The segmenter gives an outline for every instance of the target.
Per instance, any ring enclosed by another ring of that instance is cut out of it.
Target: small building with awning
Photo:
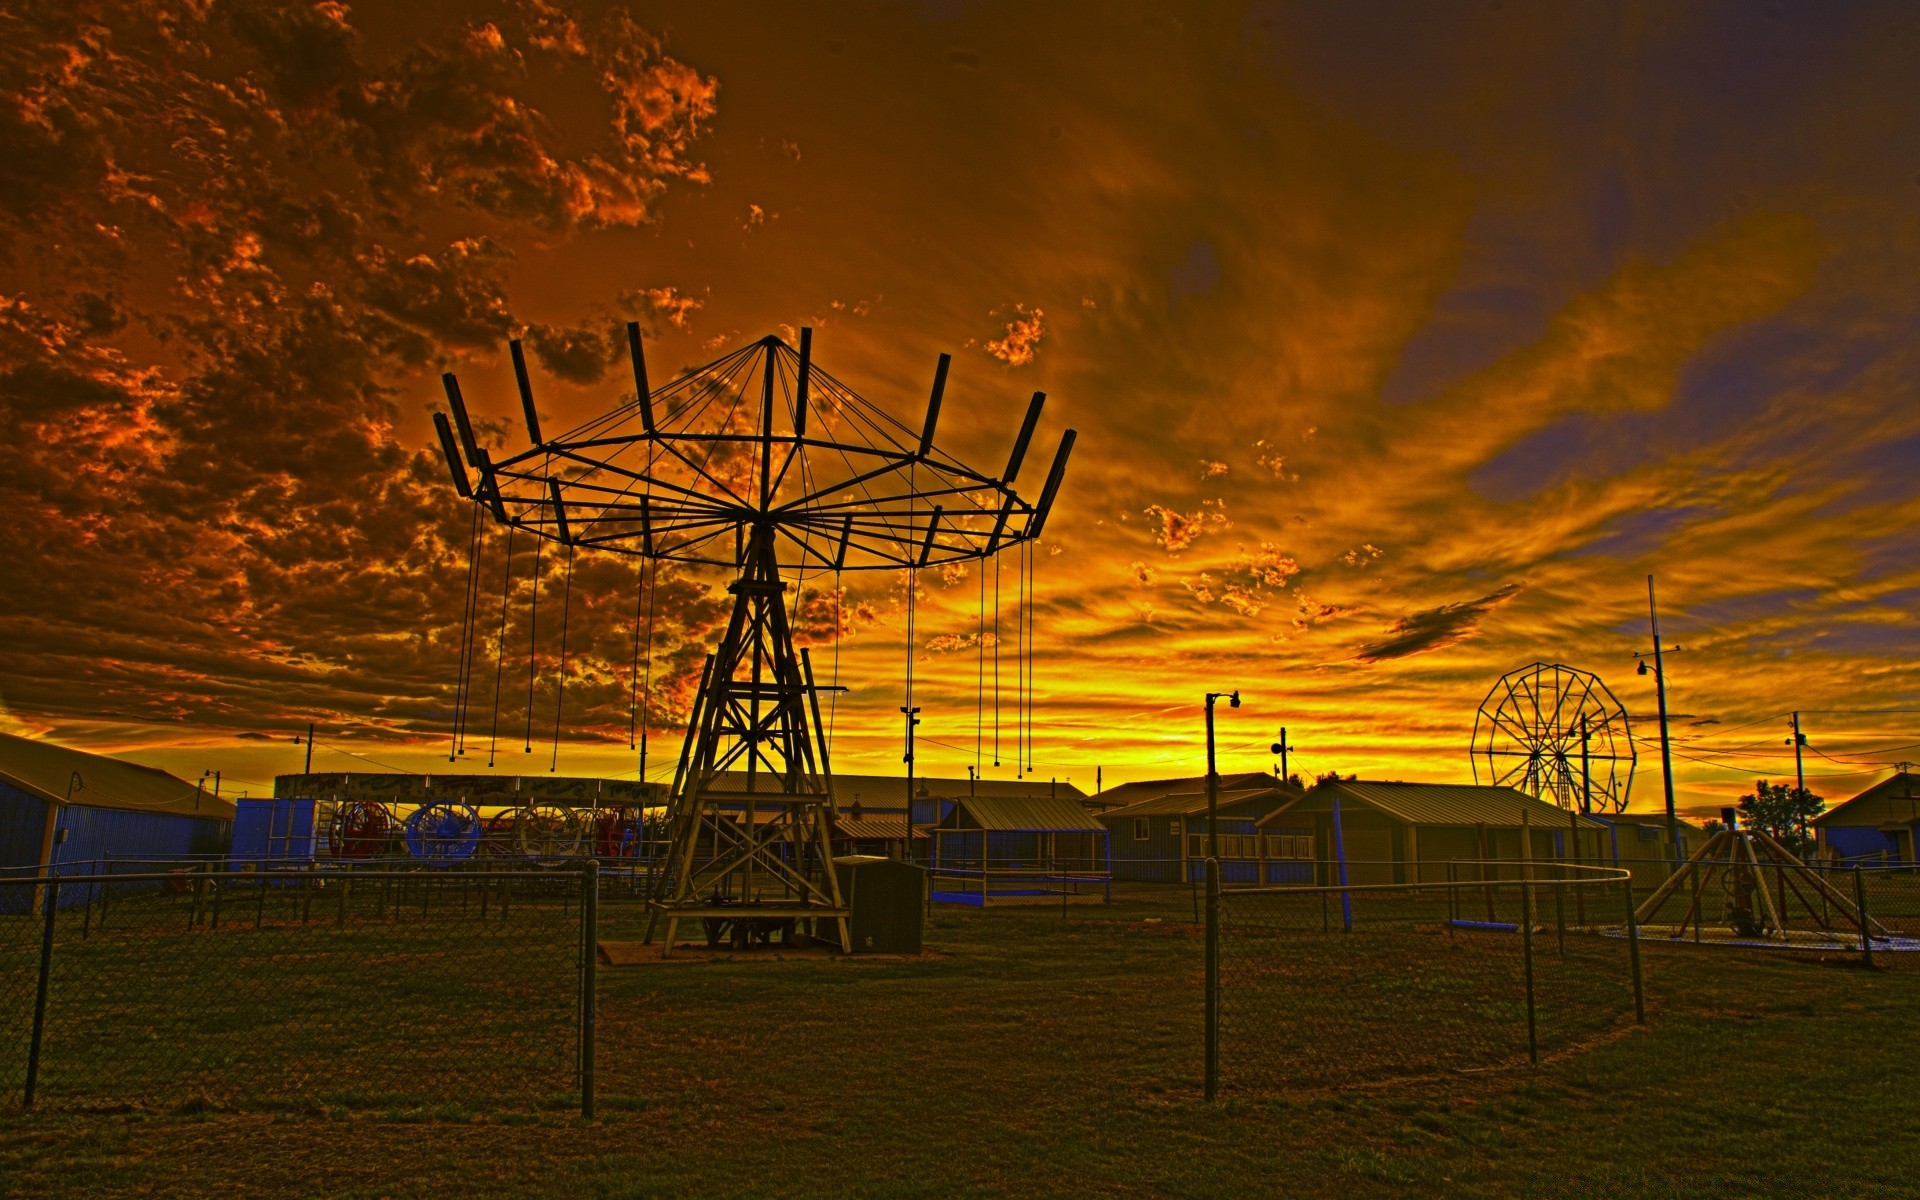
[[[929,833],[934,900],[972,905],[1106,901],[1111,879],[1107,829],[1076,800],[1063,797],[959,796]]]
[[[1448,881],[1451,862],[1549,860],[1580,856],[1592,861],[1608,831],[1599,821],[1564,810],[1507,786],[1351,780],[1324,781],[1255,822],[1261,833],[1289,830],[1295,838],[1308,838],[1315,865],[1314,882],[1327,887],[1340,883],[1338,866],[1344,860],[1350,884],[1435,883]],[[1501,868],[1494,866],[1484,877],[1501,878]]]

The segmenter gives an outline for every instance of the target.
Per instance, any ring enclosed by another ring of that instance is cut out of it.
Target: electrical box
[[[927,895],[928,871],[915,864],[878,856],[842,856],[832,861],[843,903],[849,908],[852,951],[858,953],[918,954],[922,948]]]

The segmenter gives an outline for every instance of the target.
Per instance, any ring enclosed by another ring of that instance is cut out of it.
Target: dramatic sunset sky
[[[1200,771],[1200,694],[1239,687],[1247,704],[1222,718],[1223,767],[1260,770],[1283,723],[1305,771],[1462,781],[1476,706],[1501,673],[1543,659],[1598,672],[1652,737],[1645,575],[1656,573],[1668,641],[1681,807],[1709,810],[1792,768],[1785,714],[1804,710],[1814,790],[1844,798],[1920,748],[1920,564],[1920,7],[1896,4],[1042,4],[50,3],[0,15],[0,500],[0,726],[261,791],[303,761],[291,737],[320,723],[316,770],[488,770],[486,736],[448,764],[469,520],[430,444],[441,370],[456,369],[494,447],[526,445],[504,342],[524,335],[542,408],[555,429],[607,409],[629,388],[617,325],[642,320],[658,378],[767,334],[812,326],[815,361],[866,396],[917,422],[938,353],[955,355],[941,440],[960,457],[997,470],[1032,391],[1049,393],[1037,455],[1074,426],[1080,443],[1039,553],[1033,771],[1080,785]],[[632,776],[626,701],[635,589],[631,563],[591,558],[578,564],[559,771]],[[851,577],[834,750],[841,770],[898,771],[904,624],[898,580]],[[978,577],[923,576],[918,638],[923,773],[962,774],[975,757]],[[681,574],[662,580],[650,775],[665,767],[723,596],[714,580]],[[546,772],[552,747],[521,750],[526,698],[507,691],[496,772]],[[1013,776],[1012,558],[1003,566],[1003,760]],[[543,623],[536,742],[550,736],[559,647]],[[1659,805],[1658,750],[1643,743],[1634,808]],[[513,617],[507,659],[525,673],[525,618]],[[498,621],[498,539],[481,568]]]

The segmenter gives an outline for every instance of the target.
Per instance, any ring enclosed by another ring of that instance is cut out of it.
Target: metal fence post
[[[590,859],[584,864],[581,884],[582,904],[583,952],[581,964],[581,1116],[590,1121],[595,1116],[596,1096],[595,1064],[596,1048],[597,988],[598,861]]]
[[[35,1099],[41,1056],[54,943],[55,923],[58,906],[58,877],[50,877],[43,896],[44,916],[35,1004],[31,1030],[22,1107],[31,1108]]]
[[[1859,919],[1860,943],[1863,965],[1870,968],[1873,966],[1873,951],[1871,941],[1869,919],[1864,882],[1864,877],[1860,867],[1855,866],[1853,870],[1856,907]]]
[[[1217,858],[1209,856],[1205,861],[1206,913],[1205,942],[1205,1048],[1204,1091],[1207,1101],[1216,1099],[1219,1082],[1219,879]]]
[[[1530,1062],[1537,1065],[1538,1057],[1535,993],[1533,936],[1533,907],[1530,883],[1522,882],[1521,889],[1523,916],[1522,924],[1527,1036],[1527,1043]]]
[[[1636,1024],[1645,1024],[1644,990],[1635,897],[1631,875],[1624,881],[1626,904],[1626,925],[1634,999]]]

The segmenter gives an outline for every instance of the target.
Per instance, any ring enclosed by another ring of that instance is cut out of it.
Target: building
[[[0,872],[32,875],[50,866],[58,873],[90,872],[106,862],[167,861],[200,854],[217,855],[226,851],[235,806],[166,771],[68,748],[52,742],[0,733]],[[0,889],[0,912],[24,912],[36,904],[28,889]],[[77,894],[63,899],[62,904],[81,902]]]
[[[937,825],[929,831],[934,900],[977,905],[1016,903],[1056,903],[1075,899],[1105,901],[1110,881],[1107,830],[1078,801],[1063,797],[992,797],[958,796]]]
[[[950,812],[956,799],[973,796],[1019,799],[1058,798],[1084,804],[1088,797],[1069,781],[1033,777],[1009,780],[971,779],[934,776],[915,776],[911,818],[917,836],[924,837],[926,828],[936,824]],[[876,775],[836,773],[832,777],[839,822],[857,830],[859,822],[905,822],[910,815],[905,774]],[[721,772],[719,788],[737,792],[746,790],[745,772]],[[899,830],[888,825],[885,831],[873,835],[886,841],[895,837]],[[761,790],[770,790],[763,775],[760,781]]]
[[[1632,872],[1636,887],[1658,886],[1671,873],[1673,857],[1665,812],[1636,812],[1632,813],[1595,813],[1593,819],[1607,827],[1598,854],[1602,865],[1624,867]],[[1682,863],[1703,845],[1707,835],[1700,827],[1677,816],[1680,847],[1679,853]],[[1581,857],[1591,857],[1595,852],[1582,840]]]
[[[1820,815],[1811,822],[1822,850],[1829,856],[1844,861],[1880,861],[1913,865],[1916,861],[1916,834],[1920,834],[1920,778],[1902,769]]]
[[[1206,855],[1207,795],[1203,785],[1200,789],[1145,796],[1128,805],[1103,811],[1097,817],[1108,831],[1115,880],[1185,883],[1202,877]],[[1242,786],[1222,787],[1216,798],[1222,882],[1244,884],[1310,882],[1312,847],[1299,844],[1288,829],[1260,835],[1255,823],[1281,805],[1297,799],[1303,794],[1299,786],[1279,784],[1270,774],[1232,777]]]
[[[1102,790],[1082,802],[1096,812],[1110,812],[1148,800],[1178,794],[1206,790],[1206,775],[1134,781]],[[1219,776],[1219,787],[1224,791],[1237,791],[1277,783],[1276,773],[1254,771],[1250,772],[1224,773]]]
[[[1293,839],[1294,853],[1311,848],[1317,882],[1325,887],[1339,883],[1338,863],[1345,860],[1348,884],[1443,882],[1449,879],[1451,861],[1550,859],[1569,857],[1575,831],[1584,839],[1605,835],[1605,826],[1508,787],[1347,779],[1320,783],[1256,821],[1260,833]],[[1493,868],[1488,877],[1500,878],[1500,868]]]

